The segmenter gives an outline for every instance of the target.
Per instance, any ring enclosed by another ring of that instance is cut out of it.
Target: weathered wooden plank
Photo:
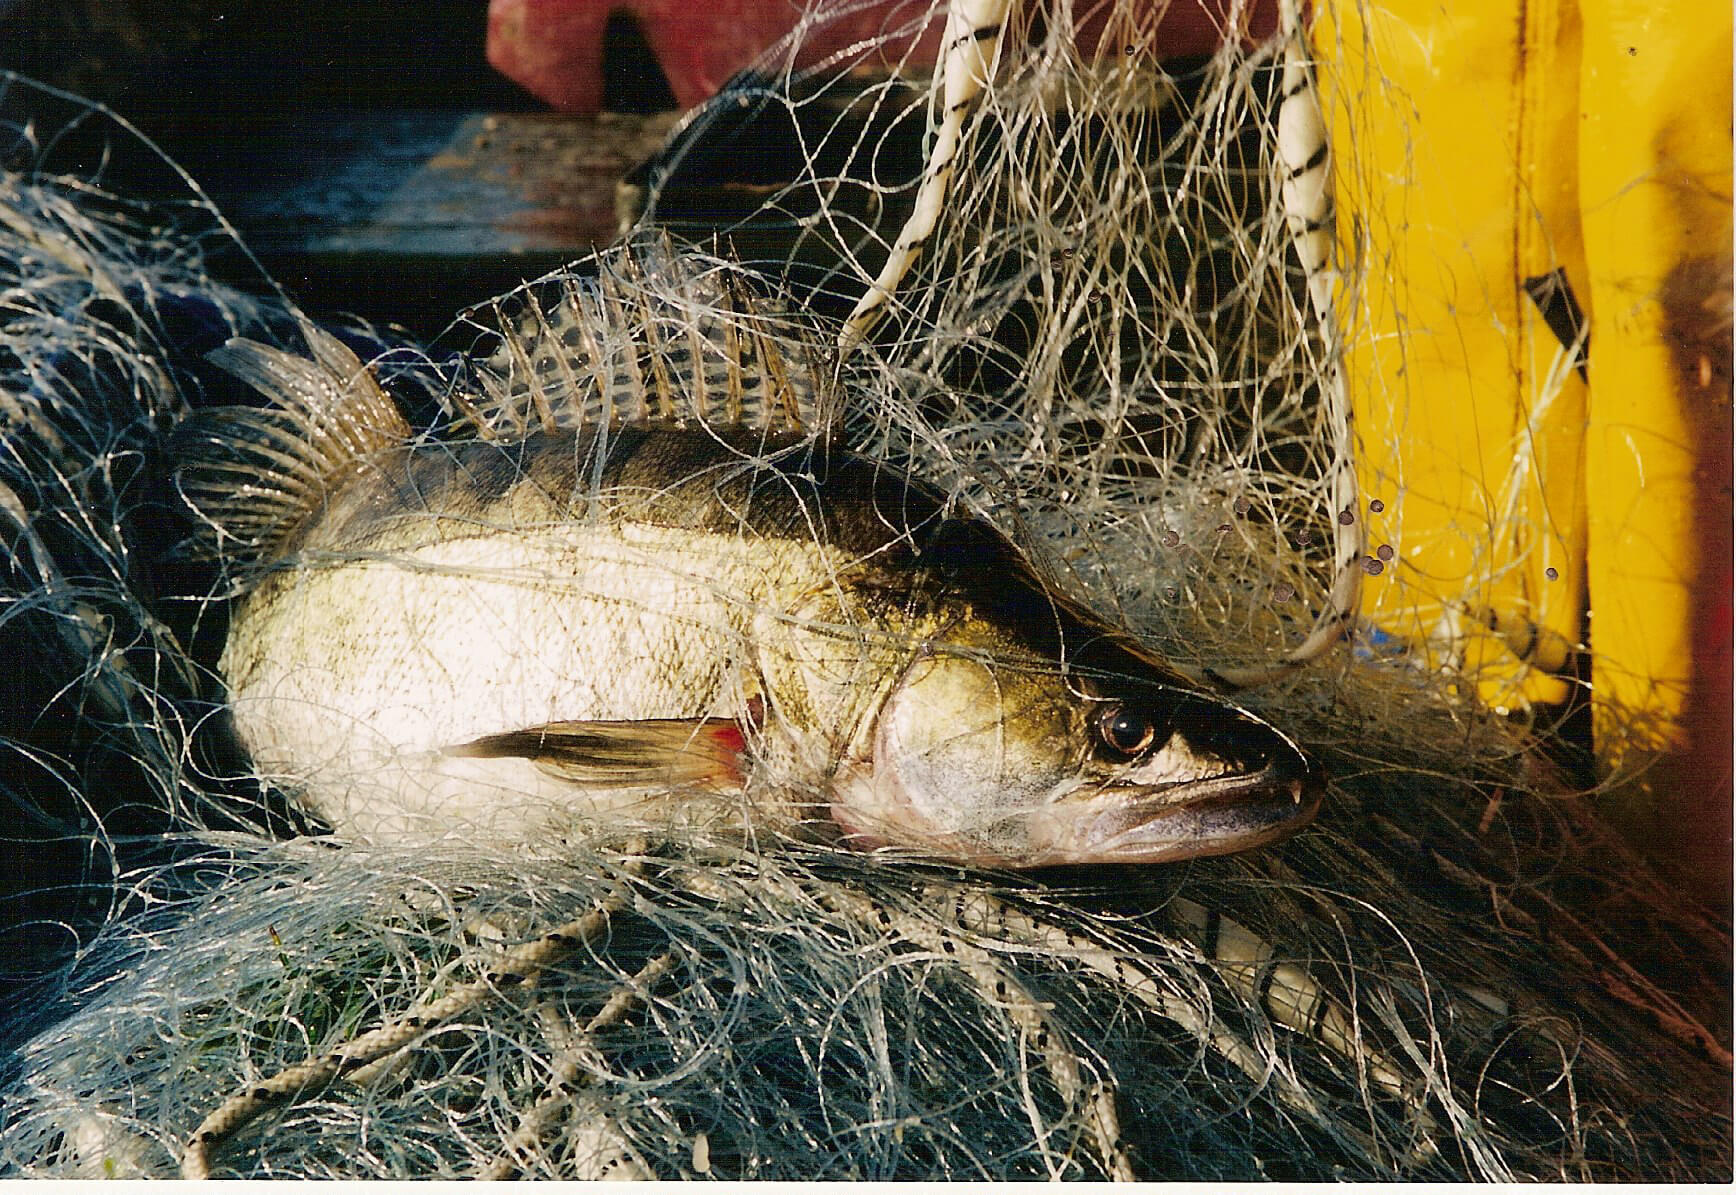
[[[194,170],[269,269],[311,306],[340,308],[433,331],[460,306],[546,272],[613,240],[618,232],[616,186],[621,177],[660,145],[675,116],[490,114],[426,111],[343,111],[310,114],[236,138],[213,140]]]

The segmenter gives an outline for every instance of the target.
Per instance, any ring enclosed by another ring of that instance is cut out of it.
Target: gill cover
[[[874,808],[856,812],[866,836],[894,842],[937,838],[953,845],[961,857],[1015,859],[1029,853],[1033,835],[1031,815],[1058,800],[1082,782],[1083,720],[1074,709],[1024,682],[1029,678],[979,657],[933,653],[913,661],[889,697],[875,728],[873,756]]]

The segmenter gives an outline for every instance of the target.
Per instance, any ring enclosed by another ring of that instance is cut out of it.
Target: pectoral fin
[[[586,787],[618,787],[646,784],[698,785],[720,789],[737,787],[743,782],[745,741],[740,724],[731,718],[556,722],[489,736],[446,749],[447,755],[475,758],[525,757],[547,773]]]

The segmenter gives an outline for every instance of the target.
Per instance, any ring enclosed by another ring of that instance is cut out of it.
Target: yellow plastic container
[[[1590,649],[1596,753],[1622,811],[1644,824],[1660,779],[1674,775],[1715,816],[1728,855],[1729,804],[1731,8],[1722,2],[1615,3],[1611,0],[1331,3],[1323,5],[1313,33],[1334,132],[1341,233],[1363,280],[1342,313],[1366,493],[1385,507],[1369,517],[1372,544],[1391,543],[1398,563],[1368,585],[1364,613],[1504,709],[1563,701],[1569,651]],[[1525,287],[1563,278],[1584,314],[1590,346],[1564,344]],[[1688,762],[1683,769],[1646,772],[1662,758]]]

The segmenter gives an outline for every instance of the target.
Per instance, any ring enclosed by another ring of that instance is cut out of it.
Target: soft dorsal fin
[[[452,405],[473,431],[489,439],[516,440],[530,433],[650,423],[740,428],[794,434],[825,432],[833,416],[832,349],[790,315],[775,314],[755,295],[746,270],[719,259],[675,248],[663,238],[630,242],[598,255],[596,279],[561,274],[521,288],[472,313],[496,343],[473,361],[451,394]]]
[[[240,550],[261,563],[281,554],[340,484],[364,469],[379,452],[403,444],[412,434],[408,422],[368,369],[345,344],[304,319],[300,327],[310,355],[301,356],[252,340],[235,338],[210,353],[207,358],[271,400],[267,408],[222,407],[196,413],[176,429],[177,480],[182,493],[206,525],[208,545],[220,551]]]

